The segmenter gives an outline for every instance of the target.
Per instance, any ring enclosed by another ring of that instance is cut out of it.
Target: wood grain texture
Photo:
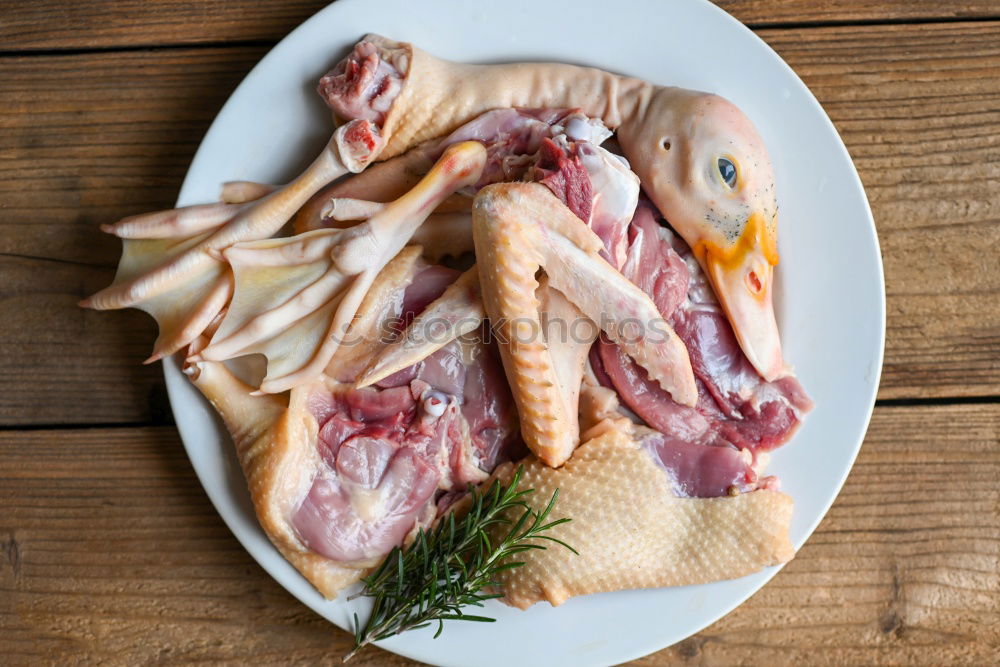
[[[163,0],[154,3],[131,0],[110,1],[84,0],[68,3],[63,0],[36,0],[32,2],[6,3],[0,23],[0,50],[72,49],[239,42],[254,40],[276,41],[328,4],[328,0],[288,0],[264,3],[242,0],[215,2],[211,0]],[[808,0],[718,0],[716,4],[743,22],[753,25],[808,24],[832,22],[893,21],[936,18],[959,19],[1000,17],[1000,8],[994,0],[966,0],[962,2],[939,2],[935,0],[884,1],[846,0],[815,2]],[[359,36],[366,30],[359,25]]]
[[[94,313],[76,309],[75,301],[111,281],[120,246],[96,227],[123,216],[170,206],[199,141],[229,93],[271,44],[326,4],[327,0],[118,2],[47,0],[0,2],[0,426],[169,423],[170,419],[159,367],[141,367],[156,334],[151,320],[137,311]],[[888,338],[880,398],[1000,397],[1000,207],[1000,22],[949,22],[1000,18],[998,1],[722,0],[718,4],[758,30],[811,87],[842,134],[867,188],[878,227],[887,278]],[[351,640],[295,600],[257,566],[224,526],[196,480],[173,427],[0,430],[0,664],[212,662],[270,664],[336,662]],[[861,455],[835,505],[795,560],[742,607],[692,638],[634,663],[640,665],[918,664],[923,665],[997,664],[1000,638],[1000,403],[877,408]],[[411,661],[373,649],[354,661],[359,665],[411,665]],[[803,28],[815,24],[919,22],[940,19],[949,23]],[[141,49],[152,44],[195,48]]]
[[[115,2],[88,0],[69,2],[62,0],[39,0],[25,3],[7,2],[0,25],[0,44],[2,49],[59,49],[239,42],[254,40],[276,42],[298,25],[330,3],[329,0],[284,0],[280,2],[256,2],[249,0],[218,2],[211,0],[161,0],[153,3],[140,0],[119,0]],[[359,38],[365,29],[359,25]]]
[[[1000,275],[997,250],[1000,237],[1000,23],[975,23],[910,26],[850,27],[794,31],[768,30],[760,33],[811,87],[842,135],[864,183],[876,221],[885,268],[887,300],[887,345],[879,398],[1000,395]]]
[[[263,54],[263,49],[229,49],[224,51],[164,52],[0,59],[0,79],[5,93],[0,101],[0,273],[0,398],[0,424],[162,422],[170,418],[159,365],[142,366],[157,332],[152,319],[138,311],[96,312],[77,309],[76,301],[110,283],[120,252],[120,241],[99,232],[98,225],[131,214],[171,207],[199,141],[232,89]]]
[[[291,597],[260,569],[223,525],[198,484],[172,428],[14,432],[0,434],[0,633],[0,655],[17,664],[37,659],[42,646],[48,661],[124,664],[193,660],[309,663],[332,661],[347,650],[351,637],[329,625]],[[772,582],[732,614],[690,639],[636,663],[642,665],[705,664],[987,664],[1000,650],[1000,489],[1000,405],[878,409],[857,463],[834,507],[798,556]],[[357,665],[400,665],[412,663],[377,650],[363,652]]]
[[[894,0],[869,1],[861,0],[829,0],[820,2],[813,0],[712,0],[718,5],[741,21],[752,26],[791,24],[856,23],[869,22],[898,22],[922,20],[993,18],[1000,17],[1000,7],[995,0],[965,0],[958,2],[941,2],[937,0],[909,0],[905,2]]]
[[[153,323],[139,312],[93,313],[75,309],[76,300],[111,281],[119,243],[97,231],[97,224],[127,215],[171,206],[186,168],[206,128],[234,86],[264,52],[260,47],[0,58],[0,76],[5,93],[0,102],[0,276],[0,348],[17,352],[0,356],[0,424],[115,423],[168,419],[158,367],[141,367],[155,336]],[[761,33],[807,81],[833,118],[855,159],[872,201],[885,260],[888,292],[888,339],[880,398],[1000,395],[1000,278],[994,250],[1000,240],[1000,218],[996,198],[1000,182],[1000,23],[768,30]]]

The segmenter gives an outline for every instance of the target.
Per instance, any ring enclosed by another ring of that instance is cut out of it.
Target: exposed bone
[[[217,361],[258,351],[268,357],[268,372],[259,390],[270,393],[279,392],[317,377],[333,358],[370,286],[387,262],[400,251],[437,204],[453,192],[478,178],[486,153],[479,143],[468,142],[451,147],[418,185],[364,223],[344,230],[319,230],[288,239],[272,240],[237,245],[225,253],[236,275],[236,292],[224,322],[201,358]]]
[[[268,430],[287,408],[287,399],[276,396],[257,396],[253,394],[253,388],[239,381],[224,365],[206,361],[194,362],[185,362],[182,370],[191,380],[210,400],[224,421],[237,446],[237,451],[242,457],[262,435]]]
[[[753,364],[768,380],[789,372],[782,360],[773,313],[769,266],[776,264],[776,212],[773,178],[766,152],[751,123],[733,105],[713,95],[663,87],[593,69],[558,64],[464,65],[442,61],[414,47],[370,35],[366,39],[393,58],[404,78],[401,90],[381,119],[385,148],[338,151],[341,171],[327,170],[322,180],[327,182],[348,170],[361,170],[371,159],[397,156],[420,143],[445,134],[490,109],[509,107],[578,107],[619,131],[620,144],[652,198],[692,248],[710,276],[741,344]],[[99,309],[132,306],[172,288],[180,288],[201,263],[218,260],[218,251],[235,242],[269,237],[274,220],[265,220],[266,198],[255,215],[239,215],[200,247],[175,257],[131,283],[117,284],[81,304]],[[412,158],[388,162],[372,172],[371,185],[379,174],[387,175],[379,189],[407,187],[400,174],[414,180],[430,157],[426,151],[415,151]],[[727,193],[712,177],[712,161],[724,155],[738,162],[739,187]],[[318,201],[311,201],[298,229],[314,228]],[[764,219],[763,235],[746,234],[748,222],[754,214]],[[345,184],[336,195],[378,200],[370,191],[352,194]],[[298,205],[280,206],[286,218]],[[257,218],[268,224],[249,224],[243,218]],[[718,263],[718,259],[739,255],[736,260]],[[686,122],[695,117],[703,119],[698,123]],[[721,202],[722,210],[711,208]]]
[[[125,219],[110,230],[127,240],[115,285],[83,303],[99,309],[137,305],[161,324],[154,359],[196,337],[199,329],[218,330],[220,347],[228,337],[219,316],[233,287],[223,257],[240,266],[243,314],[233,315],[229,330],[247,328],[252,345],[273,346],[286,332],[283,323],[299,327],[282,365],[275,361],[269,391],[295,385],[289,398],[262,396],[230,375],[222,364],[202,358],[194,343],[185,370],[223,416],[234,437],[261,524],[283,554],[328,597],[361,574],[305,551],[287,523],[289,505],[315,468],[316,421],[303,409],[306,385],[324,358],[346,365],[358,361],[329,341],[331,332],[365,327],[378,317],[379,280],[393,273],[387,257],[415,257],[421,248],[404,248],[400,230],[427,213],[417,207],[372,207],[375,222],[302,239],[254,243],[273,234],[312,192],[337,174],[361,169],[380,152],[356,143],[356,151],[334,151],[340,162],[324,154],[292,185],[271,194],[260,184],[237,183],[223,189],[223,203]],[[384,157],[395,156],[422,139],[439,136],[490,107],[555,105],[577,106],[619,128],[623,147],[654,200],[689,243],[707,269],[748,356],[763,375],[783,373],[770,299],[771,267],[777,260],[772,183],[762,143],[711,95],[662,88],[595,70],[562,65],[467,66],[441,62],[413,48],[405,57],[405,91],[386,116]],[[578,490],[582,500],[573,517],[598,516],[575,522],[591,531],[580,544],[595,545],[599,563],[581,567],[560,562],[539,569],[524,567],[525,579],[509,585],[508,600],[520,606],[542,597],[559,604],[567,595],[607,589],[607,581],[580,581],[576,573],[606,572],[602,544],[667,535],[668,543],[696,553],[638,547],[627,551],[647,559],[620,563],[613,586],[693,583],[676,577],[675,560],[687,566],[706,552],[702,539],[676,540],[676,518],[692,519],[710,533],[723,523],[742,539],[749,524],[757,537],[745,550],[764,557],[745,571],[786,558],[788,498],[750,494],[755,500],[716,499],[710,512],[659,506],[662,490],[655,484],[633,485],[634,457],[610,481],[601,475],[624,456],[617,445],[592,458],[594,470],[541,468],[537,480]],[[483,232],[497,258],[480,248],[483,266],[503,261],[531,272],[494,276],[508,298],[542,329],[547,346],[553,339],[551,314],[576,302],[590,314],[612,312],[612,322],[651,313],[596,257],[600,241],[560,214],[542,210],[523,197],[521,216],[503,212],[503,233]],[[417,150],[333,186],[335,196],[389,202],[406,192],[430,166],[429,154]],[[545,368],[537,397],[519,395],[519,404],[546,408],[550,419],[575,419],[567,389],[575,384],[578,351],[549,345],[534,356]],[[620,342],[664,387],[673,383],[678,400],[690,388],[670,369],[679,360],[669,335],[661,351],[648,340]],[[434,256],[469,247],[471,228],[467,217],[455,216],[438,224],[435,217],[409,238],[425,243],[424,253]],[[704,150],[713,159],[720,148],[697,131],[708,126],[740,163],[740,186],[730,192],[712,190]],[[637,492],[655,500],[648,524],[609,541],[605,526],[622,527],[620,516],[628,516]],[[704,206],[706,201],[728,203],[749,214],[727,218]],[[738,571],[717,559],[695,577],[720,577]],[[270,312],[252,312],[253,292],[271,293]],[[532,351],[525,348],[515,360],[531,376]],[[761,306],[739,302],[749,281]],[[532,280],[539,265],[548,271],[549,288]],[[326,202],[315,197],[301,210],[314,215]],[[257,205],[227,208],[266,195]],[[569,133],[576,137],[587,129],[575,125]],[[572,297],[561,301],[555,284]],[[617,431],[607,416],[605,434]],[[560,442],[576,442],[570,429]],[[704,107],[684,107],[691,99]]]

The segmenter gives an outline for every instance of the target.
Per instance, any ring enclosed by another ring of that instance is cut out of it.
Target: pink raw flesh
[[[336,462],[340,477],[322,476],[317,478],[292,521],[302,541],[309,549],[336,561],[351,562],[380,557],[399,544],[413,526],[418,512],[431,498],[437,486],[438,473],[411,450],[405,447],[397,449],[393,445],[377,439],[355,437],[342,446]],[[361,516],[347,487],[353,485],[369,491],[376,497],[372,502],[378,507],[362,510],[376,515],[375,520],[367,520]]]
[[[322,463],[310,490],[291,520],[302,542],[316,552],[345,563],[381,556],[404,539],[423,510],[433,501],[436,490],[460,491],[515,453],[516,426],[511,398],[494,347],[480,343],[465,351],[455,341],[420,362],[385,379],[375,387],[342,390],[336,394],[314,392],[306,401],[319,426],[319,453]],[[458,272],[442,267],[430,267],[420,272],[400,296],[402,314],[417,314],[458,276]],[[443,412],[428,413],[427,402],[447,403]]]
[[[592,184],[589,175],[577,155],[569,155],[554,142],[547,138],[542,140],[538,162],[529,175],[529,179],[539,181],[551,191],[578,217],[586,223],[590,218],[593,198]]]
[[[683,259],[667,244],[663,243],[659,232],[660,227],[655,220],[652,209],[646,205],[640,204],[636,209],[632,222],[628,229],[629,249],[622,273],[628,279],[652,297],[659,311],[664,318],[669,318],[687,297],[689,278],[689,270]]]
[[[356,44],[350,55],[335,66],[330,72],[320,79],[317,91],[332,110],[344,120],[362,119],[371,121],[381,127],[392,104],[402,89],[402,76],[393,65],[381,57],[378,47],[368,41]]]
[[[753,490],[757,484],[757,474],[735,448],[723,446],[706,446],[693,443],[682,438],[668,436],[661,433],[646,439],[642,444],[667,473],[677,495],[685,497],[716,497],[730,494],[735,491],[742,492]]]
[[[381,438],[363,437],[355,437],[341,445],[335,461],[336,469],[341,480],[352,482],[363,488],[373,489],[377,487],[395,451],[393,444]]]
[[[480,180],[470,189],[474,192],[489,184],[522,180],[538,181],[544,184],[582,220],[590,224],[606,245],[605,256],[609,261],[621,245],[628,221],[613,217],[594,217],[594,212],[609,213],[599,207],[595,209],[595,195],[592,179],[580,157],[582,150],[594,155],[598,148],[584,141],[566,141],[564,145],[554,142],[567,122],[585,119],[574,109],[540,109],[508,108],[489,111],[468,122],[437,143],[431,155],[437,155],[450,145],[467,140],[479,141],[487,147],[487,160]]]
[[[421,380],[427,383],[430,387],[446,394],[457,396],[462,396],[465,380],[466,368],[462,363],[459,349],[456,344],[449,344],[434,353],[418,363],[390,375],[377,383],[377,388],[386,389],[394,387],[409,386],[414,380]]]
[[[414,409],[414,401],[407,387],[397,387],[381,391],[369,388],[354,390],[347,392],[345,397],[350,416],[357,420],[367,422],[376,422],[387,419],[392,419],[410,412]]]
[[[566,140],[560,145],[551,139],[560,137],[565,123],[586,118],[573,109],[541,109],[507,108],[488,111],[462,126],[428,148],[430,158],[437,157],[449,146],[462,141],[473,140],[483,143],[487,150],[487,158],[481,179],[468,189],[473,193],[490,184],[523,180],[538,181],[545,185],[579,217],[590,225],[605,244],[604,257],[615,266],[619,267],[628,220],[612,213],[597,201],[592,178],[580,155],[596,155],[597,148],[588,142]],[[350,58],[325,77],[321,85],[321,92],[332,108],[349,117],[366,117],[363,90],[347,94],[343,90],[353,87],[365,88],[359,83],[375,78],[377,70],[370,59],[376,56],[358,46]],[[347,109],[348,100],[362,107]],[[432,267],[428,270],[448,270],[443,267]]]
[[[699,390],[699,399],[694,409],[678,404],[632,360],[603,336],[591,352],[591,364],[600,382],[615,389],[624,403],[651,427],[664,434],[656,448],[658,461],[667,468],[680,493],[687,495],[723,495],[732,487],[741,491],[774,483],[772,479],[757,480],[754,472],[740,456],[738,450],[747,448],[752,453],[770,450],[786,442],[798,427],[802,414],[812,406],[800,384],[792,376],[770,383],[763,380],[746,360],[725,317],[706,285],[704,276],[693,261],[685,261],[680,253],[691,253],[678,237],[671,241],[661,236],[650,208],[640,204],[629,232],[630,246],[623,273],[648,293],[687,347]]]
[[[531,156],[538,152],[543,140],[553,136],[555,124],[560,123],[573,110],[557,109],[521,109],[509,108],[489,111],[462,126],[439,142],[437,149],[440,153],[448,146],[465,140],[474,140],[484,144],[487,149],[487,160],[480,180],[471,188],[475,191],[492,183],[519,181],[531,164]]]
[[[495,345],[484,345],[479,348],[479,353],[466,368],[463,396],[462,414],[467,423],[473,444],[477,451],[483,470],[492,470],[500,461],[513,459],[526,454],[523,443],[512,440],[519,434],[515,425],[516,417],[513,402],[508,383]],[[486,335],[485,326],[480,335]]]
[[[700,441],[708,435],[710,424],[708,418],[695,408],[689,408],[670,399],[668,393],[656,382],[648,378],[648,374],[616,345],[603,336],[595,343],[596,355],[591,355],[592,364],[598,372],[599,379],[606,378],[617,392],[624,403],[651,427],[663,433],[693,441]],[[699,403],[703,402],[699,393]]]
[[[438,391],[461,398],[461,415],[467,423],[468,432],[483,469],[490,470],[501,460],[508,460],[516,452],[510,451],[514,411],[508,385],[495,347],[491,345],[478,347],[477,352],[471,361],[464,359],[457,343],[451,343],[415,365],[391,375],[378,383],[379,387],[397,386],[419,380],[425,382]]]
[[[438,265],[431,265],[419,272],[405,289],[401,312],[404,327],[409,324],[416,315],[420,313],[432,302],[436,299],[460,276],[460,272],[454,269]]]
[[[768,384],[757,378],[758,384],[747,387],[751,397],[756,394],[765,397],[756,403],[752,398],[745,400],[736,394],[728,394],[726,404],[719,404],[696,369],[699,398],[696,408],[688,408],[677,403],[632,360],[614,344],[604,339],[596,342],[601,368],[597,378],[607,377],[625,404],[652,427],[668,434],[681,423],[685,434],[699,433],[698,441],[708,444],[729,444],[754,451],[768,451],[785,443],[794,433],[800,422],[800,416],[810,405],[799,383],[792,377]],[[729,405],[735,406],[735,413],[724,412]],[[699,428],[703,420],[709,425],[707,429]],[[690,351],[692,342],[685,340]],[[679,329],[677,334],[684,339]]]
[[[400,440],[416,413],[416,403],[407,387],[399,387],[382,393],[372,389],[351,390],[339,396],[327,395],[328,404],[323,407],[324,420],[320,421],[319,442],[321,456],[336,457],[343,442],[354,436]],[[320,402],[315,393],[310,399],[311,404]]]

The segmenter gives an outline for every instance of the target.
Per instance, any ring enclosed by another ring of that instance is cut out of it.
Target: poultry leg
[[[319,375],[333,357],[348,332],[362,299],[383,266],[402,249],[435,207],[456,190],[478,179],[486,152],[477,142],[467,142],[451,147],[414,189],[380,210],[366,222],[347,229],[318,230],[287,239],[268,240],[237,244],[223,253],[235,272],[236,282],[235,296],[219,329],[199,358],[218,361],[253,353],[263,353],[268,359],[268,371],[259,389],[270,394],[283,391]]]
[[[100,310],[137,307],[153,314],[161,328],[161,342],[153,357],[174,351],[198,334],[196,325],[212,321],[205,310],[209,306],[220,302],[211,296],[218,293],[220,282],[227,269],[217,253],[239,242],[267,238],[275,233],[312,194],[328,182],[350,171],[360,171],[376,156],[383,145],[376,126],[368,121],[353,121],[338,128],[325,149],[309,167],[290,184],[250,204],[225,204],[198,206],[128,218],[104,229],[124,239],[145,241],[127,245],[114,284],[80,302],[81,306]],[[193,311],[196,303],[199,307],[200,318],[184,318],[183,313]],[[177,303],[166,305],[161,297],[166,296]],[[178,330],[183,330],[188,340],[183,340]]]

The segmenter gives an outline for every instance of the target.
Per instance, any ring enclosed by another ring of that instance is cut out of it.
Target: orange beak
[[[768,228],[763,215],[755,212],[749,219],[741,237],[730,247],[723,249],[706,240],[696,245],[695,253],[705,269],[743,351],[755,369],[769,382],[788,373],[783,361],[779,335],[773,309],[773,266],[778,263],[778,255],[772,227]]]

